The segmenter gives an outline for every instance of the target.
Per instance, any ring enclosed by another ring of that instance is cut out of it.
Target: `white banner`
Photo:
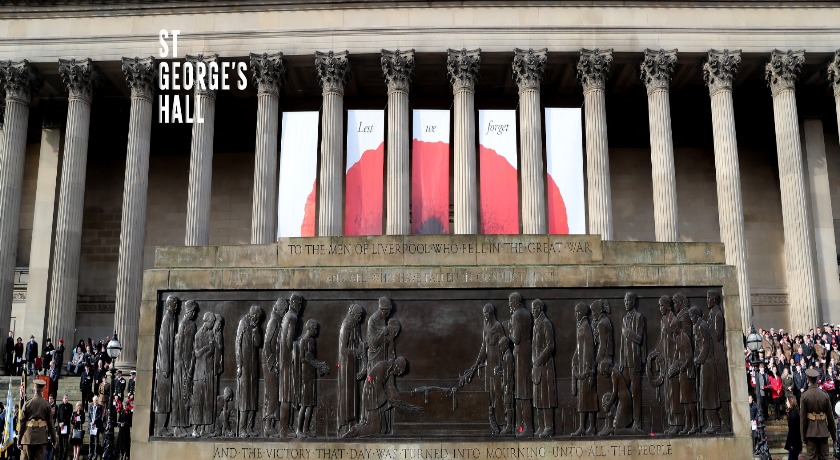
[[[548,203],[549,234],[586,234],[583,158],[582,121],[580,108],[545,108]]]
[[[319,112],[283,112],[279,180],[278,211],[278,237],[315,236],[315,214],[319,119]]]
[[[413,110],[412,168],[411,191],[411,234],[449,234],[450,144],[450,112],[446,110]]]
[[[362,235],[382,235],[384,168],[384,110],[348,110],[347,147],[344,234],[349,236]]]
[[[481,110],[479,114],[479,145],[480,217],[480,234],[519,234],[519,208],[518,165],[516,129],[516,110]]]

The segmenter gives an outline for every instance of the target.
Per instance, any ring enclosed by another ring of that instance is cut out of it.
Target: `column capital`
[[[828,66],[827,70],[829,83],[832,85],[835,98],[836,97],[840,97],[840,50],[835,52],[835,53],[831,61]]]
[[[447,71],[454,91],[456,92],[461,89],[474,90],[475,83],[478,79],[481,56],[480,55],[481,49],[469,50],[464,49],[460,50],[449,49],[447,59]]]
[[[259,95],[268,94],[279,98],[279,92],[285,81],[286,68],[282,52],[272,54],[264,53],[260,54],[254,53],[250,53],[250,65],[253,76],[253,80],[257,86]]]
[[[644,52],[644,59],[641,65],[641,78],[645,84],[649,93],[657,89],[668,89],[670,80],[673,74],[677,60],[677,49],[669,50],[660,49],[659,51],[647,49]]]
[[[405,51],[398,50],[392,51],[382,49],[381,54],[381,65],[389,93],[396,91],[408,91],[410,85],[413,79],[415,66],[414,53],[413,49]]]
[[[208,67],[212,65],[218,66],[218,60],[219,56],[215,52],[207,55],[202,54],[194,55],[186,55],[185,58],[186,62],[191,62],[195,67],[199,64],[203,64]],[[216,91],[209,88],[209,80],[200,80],[196,77],[194,88],[196,97],[200,96],[215,99],[216,95]],[[207,75],[211,74],[208,70],[206,74]]]
[[[92,99],[92,90],[95,83],[96,77],[93,66],[93,61],[89,58],[80,60],[72,59],[59,59],[59,73],[64,83],[67,87],[71,101],[75,99],[81,100],[90,104]]]
[[[766,64],[765,71],[765,77],[771,89],[771,94],[775,96],[783,90],[793,90],[795,87],[795,83],[801,72],[804,61],[804,50],[792,51],[793,50],[783,51],[777,49],[771,52],[771,60]]]
[[[132,98],[139,98],[152,102],[155,90],[155,81],[157,70],[154,57],[150,56],[145,58],[136,57],[132,58],[122,57],[122,70],[125,75],[127,84],[131,91]]]
[[[580,51],[580,56],[577,65],[577,76],[583,87],[584,93],[597,89],[604,89],[605,85],[613,58],[612,56],[613,48],[603,50],[597,49],[590,50],[582,48]]]
[[[709,88],[710,94],[713,95],[722,89],[732,90],[732,84],[739,65],[741,61],[741,50],[735,50],[731,51],[727,49],[720,51],[713,49],[709,50],[707,59],[703,66],[703,77],[706,84]]]
[[[527,90],[539,90],[542,79],[544,75],[547,58],[547,47],[536,51],[532,49],[526,50],[515,48],[514,53],[513,66],[513,77],[521,92]]]
[[[349,53],[347,50],[337,53],[330,51],[326,53],[315,51],[315,62],[319,83],[321,85],[323,94],[336,93],[343,96],[345,87],[349,80],[350,76],[350,64],[348,59]]]
[[[31,98],[31,94],[39,87],[34,70],[26,59],[19,61],[7,61],[0,63],[0,72],[2,72],[3,84],[6,94],[6,98],[20,102],[29,105]]]

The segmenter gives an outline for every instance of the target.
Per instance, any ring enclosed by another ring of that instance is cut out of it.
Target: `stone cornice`
[[[516,48],[512,65],[513,73],[513,77],[518,87],[520,92],[528,90],[539,90],[541,82],[544,76],[548,49],[544,48],[536,51],[532,49],[525,50]]]
[[[581,48],[580,55],[577,65],[577,76],[583,87],[584,93],[596,89],[604,89],[609,72],[613,57],[612,58],[613,49],[597,49],[590,50]]]
[[[253,80],[258,89],[258,95],[263,95],[265,94],[279,97],[279,91],[285,82],[286,68],[282,52],[272,54],[264,53],[260,54],[256,53],[250,53],[250,66],[253,76]]]
[[[668,89],[677,61],[677,49],[667,50],[661,49],[657,51],[656,50],[646,49],[644,52],[644,59],[640,67],[642,80],[646,85],[648,93],[658,89]]]
[[[709,88],[710,94],[713,95],[717,92],[724,89],[731,90],[733,81],[739,65],[741,61],[741,50],[735,50],[731,51],[727,49],[719,51],[713,49],[708,52],[707,59],[703,66],[703,77],[706,84]]]
[[[219,55],[215,53],[204,55],[205,54],[192,55],[186,55],[185,60],[195,65],[199,63],[203,63],[207,65],[214,62],[217,66]],[[208,81],[206,81],[202,84],[199,84],[199,80],[197,77],[194,87],[194,91],[195,97],[205,97],[215,99],[216,95],[216,91],[209,88],[208,86]],[[207,73],[209,76],[209,71]]]
[[[465,49],[458,50],[449,49],[447,59],[447,72],[454,91],[456,92],[463,89],[473,90],[479,75],[480,62],[481,58],[481,49],[469,50]]]
[[[0,63],[0,68],[6,93],[6,98],[18,102],[29,105],[31,99],[31,95],[38,86],[38,82],[33,68],[26,59],[19,61],[7,61]]]
[[[771,89],[773,97],[785,90],[794,90],[796,81],[799,77],[805,60],[804,55],[804,50],[792,51],[793,50],[783,51],[777,49],[771,52],[771,60],[766,64],[765,71],[765,77]]]
[[[59,73],[68,90],[70,101],[77,100],[81,100],[91,104],[92,96],[92,89],[95,83],[96,76],[93,67],[92,61],[88,58],[78,61],[75,59],[59,59]]]
[[[350,77],[350,66],[348,58],[350,52],[346,51],[337,53],[330,51],[326,53],[316,51],[315,56],[315,62],[319,84],[321,85],[323,94],[334,93],[343,96],[345,86],[348,82]]]
[[[408,91],[414,76],[415,61],[414,58],[414,50],[402,51],[398,50],[392,51],[382,49],[381,65],[389,93],[395,91]]]
[[[131,58],[124,57],[122,60],[122,70],[125,75],[127,84],[131,90],[132,98],[140,98],[152,102],[155,90],[155,81],[157,70],[154,57],[141,58],[137,57]]]
[[[833,58],[829,64],[827,70],[829,83],[832,85],[835,98],[840,98],[840,50],[837,50],[834,55]]]

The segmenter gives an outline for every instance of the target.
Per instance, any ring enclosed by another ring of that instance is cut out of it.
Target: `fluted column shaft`
[[[3,65],[3,78],[6,92],[5,103],[5,118],[2,128],[2,140],[0,144],[0,198],[0,333],[6,335],[10,326],[19,228],[27,129],[29,112],[31,83],[31,70],[26,60],[19,63],[8,63]]]
[[[343,234],[343,194],[344,174],[342,153],[343,149],[342,137],[344,132],[343,125],[344,118],[343,107],[344,88],[349,78],[349,64],[347,58],[347,52],[335,53],[331,51],[327,53],[316,53],[316,68],[322,88],[323,104],[322,122],[321,163],[319,186],[319,211],[318,236],[339,236]]]
[[[603,240],[613,240],[613,223],[611,205],[611,194],[607,127],[604,89],[612,59],[612,49],[602,50],[597,49],[591,50],[581,49],[578,65],[578,76],[583,86],[586,151],[588,217],[588,233],[593,234],[600,234]]]
[[[726,264],[735,266],[739,289],[742,325],[747,331],[752,323],[751,315],[750,286],[748,271],[748,261],[740,178],[740,173],[732,92],[732,82],[740,60],[740,51],[730,52],[726,49],[723,53],[712,50],[704,67],[704,77],[710,91],[714,142],[716,181],[721,240],[724,244]]]
[[[767,75],[772,93],[781,194],[786,266],[789,292],[791,330],[807,330],[820,324],[819,301],[816,293],[813,252],[811,246],[811,235],[805,179],[795,93],[795,83],[804,61],[804,52],[783,52],[776,50],[767,66]]]
[[[277,209],[277,171],[278,149],[279,107],[279,92],[285,70],[282,59],[282,53],[271,55],[251,54],[251,66],[258,89],[258,103],[254,179],[252,210],[251,244],[264,244],[276,241]]]
[[[117,276],[115,315],[115,329],[123,347],[120,359],[120,366],[124,368],[135,368],[137,360],[137,347],[143,272],[143,252],[145,233],[150,145],[153,105],[155,65],[153,57],[141,60],[123,58],[123,67],[128,83],[131,88],[131,103],[122,207],[121,227]]]
[[[215,106],[216,92],[204,86],[196,84],[194,94],[194,106],[195,114],[192,130],[188,187],[188,196],[185,241],[185,246],[200,246],[209,244],[211,196]],[[187,60],[195,63],[201,61],[209,64],[217,59],[216,55],[203,56],[199,55],[195,57],[187,56]],[[199,122],[199,117],[203,118],[203,122]]]
[[[410,186],[409,163],[409,120],[408,107],[409,95],[407,91],[396,90],[388,92],[388,133],[387,190],[386,235],[407,235],[410,231]]]
[[[447,65],[450,79],[453,87],[454,109],[454,234],[477,234],[479,229],[478,220],[478,194],[475,145],[476,141],[474,95],[480,60],[480,50],[469,51],[465,50],[449,50]]]
[[[518,83],[519,92],[520,156],[522,189],[521,210],[523,234],[547,234],[547,225],[545,186],[545,174],[542,156],[542,121],[540,97],[540,84],[544,73],[547,49],[537,51],[516,49],[513,65],[514,80]]]
[[[388,89],[388,113],[386,195],[386,235],[406,235],[410,233],[410,179],[409,146],[410,140],[409,117],[409,87],[414,73],[414,50],[402,52],[398,49],[394,52],[382,50],[381,64]]]
[[[679,240],[678,214],[669,93],[669,82],[676,63],[676,51],[659,51],[645,50],[645,61],[642,65],[642,75],[647,87],[651,152],[653,196],[655,227],[656,241],[671,242]]]
[[[50,310],[47,331],[49,337],[74,338],[79,269],[81,238],[91,107],[92,63],[87,59],[82,61],[60,61],[60,70],[70,93],[59,192],[59,200],[56,221],[54,255],[50,294]]]

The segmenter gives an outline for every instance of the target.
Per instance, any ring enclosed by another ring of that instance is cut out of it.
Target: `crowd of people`
[[[43,391],[54,429],[47,430],[47,439],[44,458],[48,460],[81,460],[126,460],[130,458],[131,431],[136,380],[136,371],[131,370],[127,380],[120,369],[115,369],[110,379],[112,360],[105,349],[110,337],[97,342],[90,338],[86,341],[82,340],[70,352],[69,360],[64,364],[65,348],[63,339],[59,339],[57,347],[53,346],[51,339],[47,338],[41,353],[33,335],[24,346],[21,337],[15,338],[11,330],[6,342],[4,361],[6,375],[21,375],[25,372],[27,380],[35,378],[37,384],[47,388]],[[21,444],[27,444],[27,436],[21,435],[27,428],[19,429],[17,442],[4,451],[0,458],[19,459],[21,454]],[[73,405],[65,392],[60,402],[56,402],[60,386],[64,387],[66,381],[68,385],[77,384],[82,398]],[[5,421],[7,416],[14,417],[14,426],[18,427],[18,418],[24,414],[17,403],[11,412],[0,401],[0,421]],[[88,446],[87,456],[81,454],[83,444]]]
[[[804,407],[803,397],[810,387],[815,387],[827,395],[832,410],[829,422],[835,421],[840,393],[840,324],[823,323],[822,327],[812,329],[805,333],[798,331],[794,334],[783,329],[758,329],[758,334],[763,338],[758,354],[757,369],[753,364],[750,350],[745,347],[745,359],[749,389],[750,415],[755,433],[760,408],[764,420],[780,420],[787,418],[789,432],[784,448],[789,451],[791,459],[797,459],[804,441],[808,443],[807,434],[803,434],[801,422],[804,413],[800,408]],[[836,433],[829,433],[833,439]],[[835,428],[836,423],[828,423]],[[760,398],[762,406],[757,405]]]

